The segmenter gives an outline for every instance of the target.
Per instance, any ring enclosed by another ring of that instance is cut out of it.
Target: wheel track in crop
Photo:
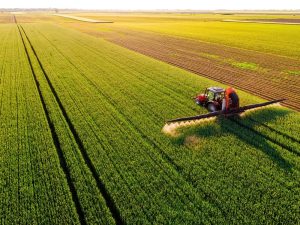
[[[42,106],[43,112],[46,118],[46,124],[48,125],[53,142],[57,154],[58,154],[56,146],[56,144],[54,141],[51,128],[48,122],[48,120],[46,112],[44,111],[44,107],[45,105],[41,98],[40,91],[37,85],[36,86],[35,74],[33,74],[31,61],[28,54],[27,48],[25,48],[23,36],[21,35],[20,35],[20,31],[18,25],[16,25],[17,32],[20,36],[21,45],[20,47],[22,47],[24,51],[24,55],[27,59],[30,70],[37,93]],[[32,180],[32,185],[33,189],[37,186],[35,181],[34,178],[34,172],[37,168],[37,170],[41,170],[39,162],[37,165],[34,161],[34,157],[31,151],[29,151],[30,167],[31,174]],[[45,183],[44,185],[47,190],[51,189],[51,186],[50,188],[48,187],[52,185],[51,184]],[[39,197],[39,196],[35,191],[34,193],[34,197],[36,201]],[[49,200],[49,196],[52,195],[47,191],[46,190],[46,195]],[[36,215],[34,216],[38,219],[38,211],[35,210]],[[53,202],[49,202],[47,203],[53,207]],[[26,104],[26,109],[31,108],[29,107],[31,106]],[[16,23],[16,19],[14,19],[14,23]],[[59,156],[59,164],[60,162],[61,164]],[[27,117],[29,117],[28,114],[27,112]],[[64,172],[63,168],[61,168],[63,171]],[[34,208],[37,209],[37,207]]]
[[[46,104],[41,91],[40,86],[33,68],[31,60],[21,31],[20,27],[15,18],[15,22],[18,28],[26,54],[35,83],[44,112],[52,137],[57,153],[58,154],[61,167],[65,174],[70,191],[72,195],[73,201],[75,205],[79,219],[81,224],[85,225],[86,223],[85,219],[84,218],[84,214],[80,204],[78,196],[76,192],[75,187],[71,179],[71,177],[70,172],[65,159],[63,155],[62,150],[60,146],[58,136],[55,130],[54,124],[52,122],[50,118],[48,108],[47,110]]]
[[[241,122],[236,119],[230,119],[231,121],[235,123],[241,127],[242,127],[258,135],[269,141],[270,141],[279,146],[283,149],[285,149],[290,152],[297,156],[300,156],[300,152],[299,152],[295,150],[289,146],[276,140],[275,139],[264,134],[247,125],[242,122]],[[282,136],[287,137],[292,141],[295,139],[285,134],[283,136],[282,134],[276,131],[274,132],[278,134],[278,135],[282,135]],[[271,131],[273,131],[267,125],[266,127]],[[295,142],[299,144],[299,141],[295,140],[297,141]],[[260,125],[262,125],[261,123]]]
[[[50,88],[61,110],[70,129],[85,161],[93,175],[93,176],[96,181],[98,188],[101,192],[105,200],[107,205],[111,212],[117,224],[124,224],[124,222],[121,218],[120,214],[115,204],[107,190],[104,184],[99,177],[97,172],[83,145],[83,144],[74,126],[68,116],[65,109],[62,104],[49,78],[40,60],[25,31],[21,25],[21,27],[31,47],[33,52],[36,57]]]
[[[72,182],[69,169],[68,168],[61,149],[59,143],[58,137],[55,131],[55,128],[49,116],[49,113],[46,107],[39,85],[38,81],[34,72],[28,52],[23,37],[21,30],[22,29],[23,33],[29,44],[33,53],[34,54],[41,69],[53,94],[68,125],[84,159],[86,164],[90,170],[97,184],[97,186],[105,200],[107,206],[110,210],[113,217],[116,223],[121,225],[125,224],[123,220],[120,215],[120,213],[102,181],[99,177],[97,172],[91,160],[88,155],[78,134],[68,116],[65,109],[62,104],[48,76],[38,56],[25,31],[21,25],[18,25],[16,19],[15,20],[17,25],[22,39],[28,60],[30,64],[31,70],[35,80],[46,117],[52,134],[53,140],[57,150],[62,167],[66,175],[67,181],[71,191],[73,199],[81,224],[86,224],[83,211],[80,204],[76,190]]]
[[[262,122],[260,122],[252,118],[249,118],[249,120],[253,121],[253,122],[258,124],[270,130],[271,131],[276,133],[290,140],[299,144],[300,144],[300,140],[294,137],[282,132],[282,131],[275,129],[272,127]]]
[[[15,16],[13,16],[13,23],[15,23],[17,28],[17,31],[16,31],[20,36],[23,48],[30,67],[31,74],[32,74],[35,85],[37,87],[38,95],[42,104],[43,110],[44,110],[44,106],[39,90],[36,84],[35,75],[33,74],[33,70],[31,62],[26,48],[25,49],[25,44],[22,36],[20,32],[19,27],[17,24],[17,21]],[[29,152],[29,156],[30,166],[31,176],[34,177],[33,170],[34,172],[34,168],[33,166],[34,164],[32,160],[33,160],[32,152],[30,150]],[[32,187],[35,188],[35,182],[33,178],[32,181]],[[47,114],[46,116],[45,110],[44,113],[45,114],[48,126],[50,127],[48,121]],[[34,191],[34,195],[35,201],[38,197]],[[38,218],[37,213],[39,213],[35,210],[34,210],[36,218]],[[53,137],[51,129],[50,130],[53,140]],[[19,181],[19,175],[18,177],[18,183]],[[49,196],[49,193],[46,194]],[[28,107],[27,103],[26,106],[27,107]],[[19,194],[18,192],[18,196],[20,196]],[[19,166],[19,161],[18,164]],[[50,202],[49,204],[51,204]],[[55,143],[54,144],[55,146]],[[55,147],[56,149],[56,146]],[[36,207],[35,208],[36,210]]]

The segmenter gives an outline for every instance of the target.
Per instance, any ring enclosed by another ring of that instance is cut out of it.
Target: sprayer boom
[[[256,104],[247,105],[236,109],[222,110],[196,116],[179,118],[167,121],[167,123],[179,122],[184,121],[191,121],[205,119],[214,117],[223,116],[227,117],[239,114],[244,112],[248,110],[260,108],[266,106],[284,101],[285,99],[278,99],[280,100],[275,100],[267,102]]]

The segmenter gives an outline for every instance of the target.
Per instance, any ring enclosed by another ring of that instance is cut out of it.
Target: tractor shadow
[[[255,111],[243,117],[237,116],[230,118],[218,118],[213,122],[203,123],[203,124],[187,128],[179,128],[180,135],[173,139],[175,145],[186,145],[186,140],[192,137],[202,139],[215,137],[217,141],[217,139],[225,136],[229,134],[234,136],[241,141],[246,144],[251,146],[267,155],[267,156],[281,168],[289,172],[292,168],[292,164],[282,157],[280,153],[272,146],[271,141],[264,137],[260,135],[260,133],[254,130],[254,126],[256,126],[260,123],[271,122],[283,117],[287,115],[291,112],[282,108],[276,108],[268,108]],[[241,125],[244,121],[248,121],[246,126]],[[250,120],[261,121],[259,122],[254,122]],[[230,151],[230,145],[227,150]]]

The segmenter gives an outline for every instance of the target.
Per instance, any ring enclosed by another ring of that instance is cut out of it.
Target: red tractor
[[[201,94],[195,97],[196,104],[206,107],[210,112],[220,111],[221,110],[225,111],[224,110],[228,111],[229,110],[238,109],[239,107],[239,98],[234,88],[229,87],[225,89],[218,87],[210,87],[206,89],[204,94]]]
[[[223,116],[227,117],[239,114],[251,109],[259,108],[284,101],[285,99],[274,100],[262,103],[248,105],[240,107],[239,104],[239,98],[234,88],[230,87],[225,89],[217,87],[210,87],[205,90],[205,93],[199,95],[194,98],[197,104],[206,107],[210,112],[210,113],[193,116],[179,118],[167,121],[167,123],[171,123],[185,121],[191,121],[210,118],[213,117]]]

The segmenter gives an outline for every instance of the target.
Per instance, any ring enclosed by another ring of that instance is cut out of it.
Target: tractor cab
[[[214,111],[221,110],[222,108],[222,101],[224,98],[225,89],[218,87],[210,87],[206,89],[204,93],[197,96],[196,95],[195,101],[196,99],[196,104],[206,107],[209,111]]]
[[[226,91],[222,88],[216,87],[211,87],[206,89],[204,95],[208,96],[207,97],[207,100],[208,102],[219,101],[223,99],[224,97],[224,91]]]

